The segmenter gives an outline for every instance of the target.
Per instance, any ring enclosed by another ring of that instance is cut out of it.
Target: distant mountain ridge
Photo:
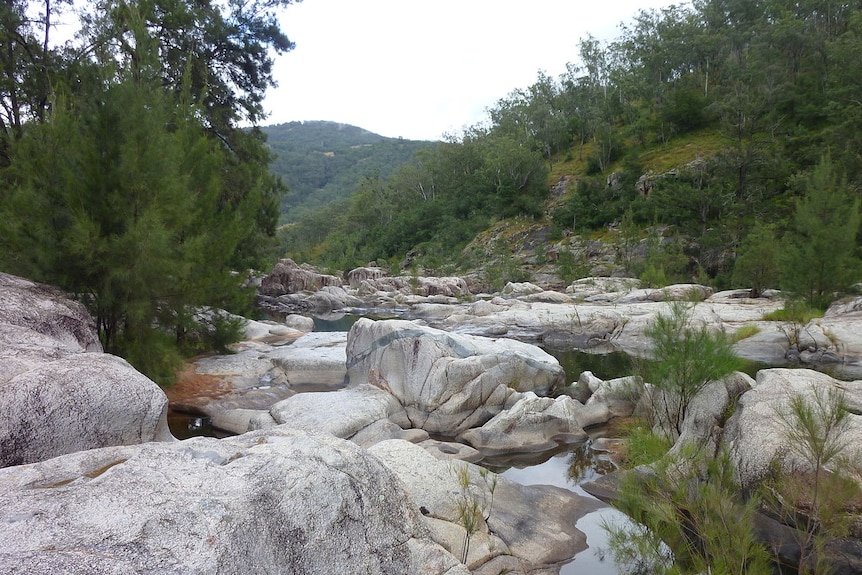
[[[388,138],[352,125],[326,121],[288,122],[260,128],[268,137],[268,144],[276,156],[269,169],[280,177],[290,190],[281,203],[281,220],[285,222],[296,221],[304,214],[328,203],[345,198],[354,192],[365,177],[378,175],[385,178],[399,166],[410,161],[418,150],[434,144],[433,142]]]

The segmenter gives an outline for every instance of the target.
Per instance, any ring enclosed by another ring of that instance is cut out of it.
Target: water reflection
[[[314,328],[314,332],[345,332],[349,331],[353,325],[361,316],[350,314],[330,314],[325,316],[313,316]]]
[[[563,368],[569,380],[576,380],[583,371],[591,371],[598,377],[606,380],[631,375],[636,372],[632,357],[623,352],[615,352],[604,354],[594,354],[572,349],[563,350],[549,348],[544,351],[555,357]]]
[[[222,438],[235,435],[212,427],[210,417],[174,411],[173,409],[169,409],[167,416],[169,428],[173,436],[181,440],[200,436]]]
[[[616,465],[612,462],[607,454],[594,451],[589,442],[580,445],[569,452],[568,461],[568,479],[578,486],[582,482],[594,480],[600,476],[616,471]]]
[[[642,373],[648,368],[651,362],[647,359],[634,357],[624,352],[614,352],[603,354],[596,354],[573,349],[560,350],[546,347],[545,351],[556,358],[566,373],[568,381],[575,381],[583,371],[590,371],[599,378],[606,380]],[[750,360],[742,360],[741,371],[754,378],[759,370],[773,367],[806,367],[797,365],[771,365]],[[823,366],[818,369],[827,373],[838,379],[842,379],[842,375],[840,368],[833,366]]]
[[[540,456],[532,456],[532,459],[522,457],[519,467],[515,458],[509,459],[512,466],[498,471],[502,475],[508,479],[526,485],[550,485],[570,490],[584,497],[593,498],[581,488],[579,484],[616,470],[606,453],[594,451],[591,447],[591,441],[583,443],[568,447],[547,457],[541,462],[537,461]],[[588,547],[560,569],[560,575],[619,575],[620,571],[607,550],[608,536],[602,525],[609,522],[616,524],[629,522],[628,518],[622,513],[610,507],[606,507],[586,515],[576,522],[576,527],[586,534]]]

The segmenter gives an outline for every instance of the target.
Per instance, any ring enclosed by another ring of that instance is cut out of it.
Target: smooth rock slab
[[[811,471],[799,452],[788,439],[789,408],[791,399],[798,394],[810,402],[815,401],[815,392],[825,398],[830,390],[842,392],[850,410],[848,427],[842,439],[847,445],[847,451],[842,454],[856,461],[862,459],[862,414],[862,381],[846,382],[836,380],[820,372],[804,369],[778,369],[759,370],[753,387],[739,398],[736,410],[727,423],[724,438],[735,464],[742,486],[746,487],[765,477],[773,465],[780,464],[785,472]]]
[[[318,575],[353,573],[400,575],[411,573],[469,575],[455,558],[430,539],[413,502],[387,467],[356,445],[332,437],[278,429],[221,440],[198,438],[176,443],[102,449],[58,458],[35,465],[0,470],[0,573],[112,573],[152,575],[247,575],[263,574]]]
[[[429,432],[453,436],[472,427],[481,426],[504,408],[512,394],[521,391],[533,391],[541,396],[564,386],[564,372],[555,358],[535,346],[508,339],[493,339],[451,333],[400,320],[374,321],[363,318],[355,323],[348,335],[347,348],[348,377],[351,385],[369,383],[392,394],[403,406],[413,427],[424,429]]]
[[[347,373],[346,358],[347,332],[315,332],[306,334],[290,345],[277,348],[267,353],[265,357],[281,370],[285,375],[292,388],[307,386],[314,386],[336,389],[344,386]]]
[[[380,421],[389,421],[403,428],[410,427],[403,408],[393,396],[380,389],[366,384],[333,392],[311,392],[298,394],[274,405],[270,411],[275,422],[297,429],[309,431],[321,431],[341,438],[348,439],[367,427]]]
[[[69,351],[102,351],[95,321],[83,304],[74,300],[57,288],[43,284],[36,283],[20,277],[0,272],[0,324],[9,324],[29,329],[47,336],[56,342],[56,346]]]
[[[57,340],[47,335],[35,331],[31,329],[9,324],[0,324],[0,385],[18,375],[45,363],[65,357],[77,352],[69,351],[59,346]]]

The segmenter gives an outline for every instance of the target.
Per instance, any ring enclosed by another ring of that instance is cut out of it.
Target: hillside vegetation
[[[416,151],[430,144],[426,142],[384,137],[354,126],[330,122],[316,121],[312,122],[294,122],[263,127],[261,131],[266,135],[268,145],[274,156],[270,167],[273,174],[280,178],[289,190],[282,199],[280,213],[283,222],[296,221],[313,210],[331,202],[342,200],[360,185],[364,178],[371,176],[387,177],[399,166],[411,160]]]
[[[460,136],[419,151],[413,160],[387,177],[367,178],[349,198],[323,207],[282,230],[282,245],[290,256],[342,270],[374,260],[380,264],[419,265],[445,272],[480,267],[493,249],[463,249],[497,221],[543,231],[546,240],[612,234],[620,253],[633,241],[642,255],[640,267],[625,271],[670,281],[697,278],[721,286],[783,286],[822,306],[859,278],[859,186],[862,175],[862,109],[857,98],[862,85],[862,6],[836,1],[788,2],[780,0],[700,0],[692,4],[639,13],[610,44],[589,37],[581,41],[577,58],[558,79],[540,73],[533,86],[513,91],[489,110],[488,121],[467,130]],[[494,247],[510,254],[516,245]]]

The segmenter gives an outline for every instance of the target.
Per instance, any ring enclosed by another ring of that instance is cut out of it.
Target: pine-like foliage
[[[797,203],[790,229],[785,239],[782,282],[785,288],[807,300],[812,305],[824,308],[834,299],[836,293],[846,290],[857,279],[862,268],[856,239],[860,224],[860,199],[853,195],[841,171],[827,155],[810,173],[798,177],[795,182],[800,189],[802,194]]]

